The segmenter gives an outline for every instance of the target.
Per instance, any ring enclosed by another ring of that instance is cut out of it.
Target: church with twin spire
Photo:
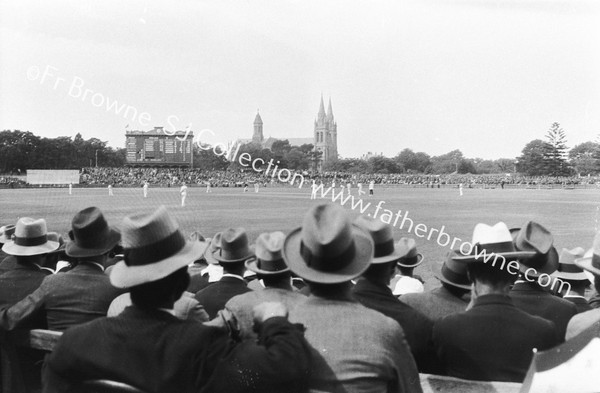
[[[322,158],[319,167],[319,171],[323,163],[329,162],[338,158],[337,139],[337,124],[334,117],[332,108],[331,97],[329,100],[327,112],[325,110],[323,98],[321,94],[320,106],[314,123],[313,138],[276,138],[270,137],[265,139],[263,132],[263,121],[258,111],[253,123],[254,129],[253,135],[251,140],[241,140],[241,142],[246,143],[250,142],[259,144],[264,148],[270,149],[275,141],[280,140],[288,140],[291,146],[299,146],[310,143],[314,145],[314,149],[322,152]]]

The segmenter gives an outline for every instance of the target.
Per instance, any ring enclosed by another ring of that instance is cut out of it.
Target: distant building
[[[360,159],[365,160],[369,160],[370,158],[377,157],[383,157],[383,152],[379,153],[374,153],[370,151],[360,157],[362,158]]]
[[[328,110],[326,114],[324,107],[323,97],[321,95],[320,107],[314,125],[314,130],[313,137],[305,138],[277,138],[269,137],[265,139],[263,131],[263,121],[258,111],[254,120],[253,127],[253,134],[252,139],[241,139],[237,141],[241,143],[254,143],[258,144],[263,148],[271,149],[274,142],[278,140],[288,140],[291,146],[300,146],[304,144],[313,144],[315,149],[322,152],[321,161],[317,168],[321,170],[323,163],[329,162],[338,158],[337,139],[337,124],[334,119],[332,108],[331,99],[329,99]]]

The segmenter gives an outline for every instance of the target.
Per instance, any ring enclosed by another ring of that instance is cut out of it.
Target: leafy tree
[[[536,139],[529,142],[523,149],[521,155],[517,159],[517,171],[526,175],[533,176],[545,175],[547,172],[546,164],[544,155],[547,148],[545,142],[539,139]]]
[[[408,172],[419,173],[424,173],[431,164],[430,156],[425,153],[421,152],[414,153],[410,148],[404,148],[394,159],[404,170]]]
[[[431,158],[431,172],[436,174],[459,173],[466,173],[471,168],[467,165],[463,163],[464,158],[463,153],[459,150],[453,150],[453,151],[439,156],[435,156]]]
[[[595,174],[600,172],[600,144],[593,142],[585,142],[573,147],[568,154],[570,161],[578,174],[582,175]]]
[[[566,157],[566,152],[567,148],[566,143],[566,138],[564,130],[561,128],[559,123],[554,122],[551,126],[546,135],[547,142],[544,148],[544,158],[546,166],[546,173],[553,176],[561,176],[569,174],[570,170]]]
[[[511,173],[515,171],[515,166],[516,160],[514,159],[501,158],[494,161],[494,162],[498,168],[499,172],[497,173]]]
[[[394,160],[390,158],[381,156],[371,157],[368,161],[369,167],[370,165],[372,173],[380,173],[384,174],[395,173],[399,173],[403,172],[403,168]]]

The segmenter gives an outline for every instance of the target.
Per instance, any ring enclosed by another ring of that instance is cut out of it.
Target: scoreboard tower
[[[126,160],[128,164],[137,165],[162,165],[181,166],[186,165],[193,166],[193,132],[180,131],[172,132],[164,130],[164,127],[156,127],[152,130],[148,131],[126,131]]]

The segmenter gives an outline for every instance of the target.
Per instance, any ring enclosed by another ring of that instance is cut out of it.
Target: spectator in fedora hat
[[[229,228],[221,233],[220,246],[215,249],[208,258],[214,258],[224,270],[221,279],[196,293],[195,298],[205,309],[211,319],[217,317],[217,312],[223,309],[228,300],[233,297],[250,291],[243,276],[245,269],[245,261],[253,257],[254,255],[249,246],[248,238],[245,229],[241,228]]]
[[[16,258],[13,256],[5,254],[1,249],[2,245],[10,241],[13,234],[15,230],[15,225],[5,225],[0,228],[0,275],[7,271],[12,270],[16,265]]]
[[[597,291],[600,289],[600,232],[598,232],[595,237],[592,248],[587,251],[582,258],[576,259],[574,260],[575,265],[593,274],[594,278],[594,284]],[[566,341],[576,336],[594,324],[600,322],[600,309],[596,308],[576,315],[569,321],[565,337]]]
[[[16,264],[14,268],[0,275],[0,309],[8,307],[18,302],[37,289],[45,277],[50,273],[42,268],[45,262],[45,254],[58,249],[59,243],[48,239],[46,220],[24,217],[19,219],[15,227],[15,231],[9,240],[3,245],[2,250],[7,254],[15,257]],[[41,317],[36,321],[31,321],[33,325],[45,324],[45,319]]]
[[[226,330],[204,325],[195,321],[181,320],[172,315],[173,305],[188,285],[187,265],[203,253],[207,246],[205,242],[187,241],[166,209],[161,206],[155,212],[125,217],[122,223],[122,237],[125,259],[114,266],[110,276],[112,284],[120,288],[129,288],[133,305],[114,318],[100,318],[92,322],[71,328],[65,332],[47,360],[44,372],[44,392],[78,391],[77,383],[90,379],[110,379],[125,383],[147,392],[256,392],[285,391],[284,387],[289,385],[291,391],[304,386],[303,380],[308,370],[310,350],[303,336],[301,327],[290,324],[285,317],[287,310],[281,304],[265,303],[255,308],[255,317],[258,322],[260,344],[250,341],[237,344],[228,337]]]
[[[398,259],[405,255],[402,241],[394,243],[392,226],[377,219],[359,216],[355,223],[369,233],[374,243],[374,257],[369,267],[358,280],[352,289],[352,296],[366,307],[373,309],[397,321],[400,325],[420,372],[435,372],[435,355],[431,349],[430,342],[433,323],[425,315],[402,302],[394,295],[389,287],[390,280],[393,276]]]
[[[232,316],[237,324],[242,339],[256,338],[256,334],[253,328],[252,308],[261,302],[274,301],[282,303],[290,310],[294,310],[295,306],[307,298],[293,289],[290,270],[283,259],[281,252],[285,236],[282,232],[261,233],[255,243],[255,257],[246,261],[245,265],[247,269],[255,273],[264,285],[264,289],[255,290],[233,297],[226,303],[225,308]]]
[[[342,206],[330,203],[315,205],[305,214],[302,226],[294,230],[286,237],[283,248],[284,258],[291,271],[305,280],[310,288],[311,294],[306,301],[298,305],[290,313],[290,320],[306,325],[306,338],[313,348],[313,363],[308,383],[311,391],[347,392],[374,391],[421,392],[420,381],[415,363],[400,326],[396,321],[355,301],[351,294],[351,280],[357,278],[367,270],[373,257],[373,242],[369,234],[351,222]]]
[[[455,313],[465,311],[470,299],[469,295],[471,288],[471,283],[468,277],[465,264],[458,262],[452,258],[459,254],[454,251],[450,251],[447,255],[446,260],[441,264],[434,265],[434,276],[440,281],[441,286],[426,292],[420,293],[408,293],[400,297],[400,301],[408,305],[421,312],[433,321]]]
[[[89,207],[77,213],[72,220],[72,232],[73,240],[66,244],[65,251],[67,255],[77,260],[76,266],[67,272],[48,276],[42,282],[39,288],[6,311],[1,314],[0,322],[5,329],[15,329],[30,319],[39,315],[45,315],[48,329],[62,331],[72,326],[90,321],[105,315],[112,300],[124,291],[111,285],[109,277],[104,274],[104,268],[110,252],[120,240],[120,233],[109,226],[102,212],[97,207]]]
[[[534,349],[543,350],[551,348],[559,342],[553,323],[539,317],[532,316],[514,306],[509,296],[510,287],[516,277],[517,272],[514,266],[516,259],[529,254],[514,249],[509,229],[502,221],[493,226],[476,224],[473,235],[474,252],[469,255],[459,255],[452,257],[455,261],[466,264],[468,273],[472,282],[472,307],[467,311],[447,316],[435,323],[433,330],[433,340],[438,356],[448,375],[464,379],[517,382],[522,382],[529,367]],[[481,256],[481,250],[501,256],[501,262],[508,262],[503,266]]]
[[[397,247],[400,257],[397,262],[396,267],[398,272],[391,282],[392,293],[397,296],[403,295],[407,293],[421,293],[424,291],[423,280],[418,276],[413,276],[413,270],[423,262],[423,255],[417,252],[415,239],[410,238],[401,238],[398,242]]]
[[[568,322],[577,312],[576,306],[570,301],[553,296],[550,292],[550,288],[553,284],[550,275],[558,269],[559,263],[559,256],[553,244],[553,237],[550,231],[537,222],[529,221],[520,229],[513,229],[511,232],[515,249],[529,253],[518,258],[520,274],[511,291],[510,295],[515,305],[530,314],[541,317],[554,322],[559,338],[564,338]],[[540,277],[545,274],[543,282],[549,284],[544,287],[540,284]]]
[[[579,266],[575,265],[574,261],[583,257],[585,253],[584,249],[579,246],[571,250],[563,248],[559,257],[559,269],[550,275],[561,283],[553,286],[556,295],[575,304],[578,313],[588,311],[592,309],[585,297],[585,291],[589,288],[591,283],[589,278]]]

